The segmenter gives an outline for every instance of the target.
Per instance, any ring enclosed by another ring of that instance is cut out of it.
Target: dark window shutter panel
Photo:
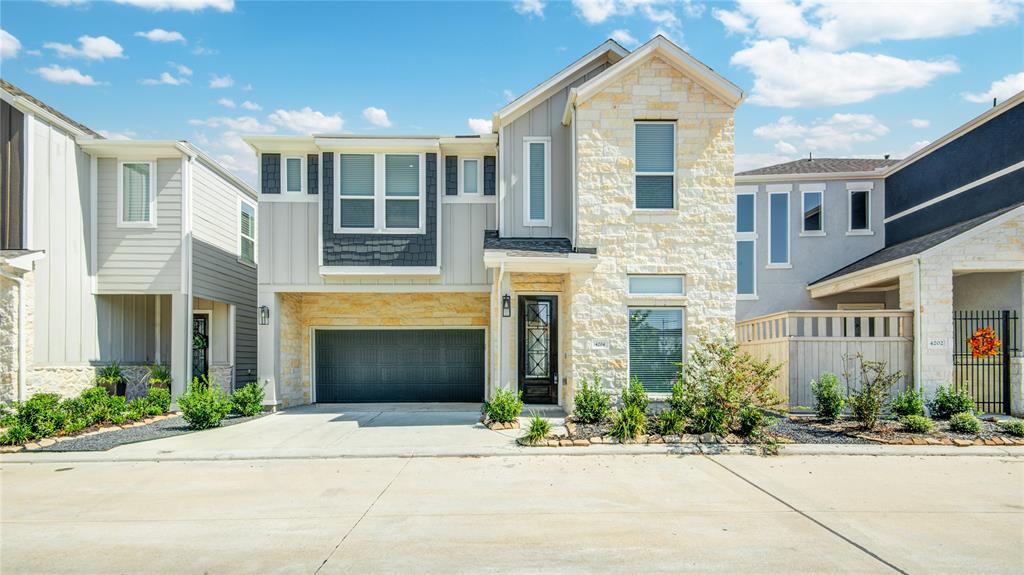
[[[483,178],[484,196],[494,196],[496,193],[496,156],[485,156],[483,163],[483,170],[484,168]]]
[[[263,194],[279,194],[281,187],[281,175],[280,171],[281,165],[281,159],[280,154],[262,154],[262,166],[261,173],[262,185],[261,190]]]
[[[445,192],[447,196],[454,196],[458,194],[458,156],[445,156]]]
[[[307,157],[307,193],[314,195],[319,192],[318,154],[309,154]]]

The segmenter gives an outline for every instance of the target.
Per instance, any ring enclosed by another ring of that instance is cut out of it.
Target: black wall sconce
[[[502,316],[506,318],[511,317],[511,299],[510,295],[506,294],[502,296]]]
[[[269,325],[270,319],[270,308],[264,305],[259,307],[259,324],[264,326]]]

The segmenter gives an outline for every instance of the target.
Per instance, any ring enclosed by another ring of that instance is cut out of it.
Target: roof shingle
[[[0,88],[15,96],[21,97],[26,99],[63,120],[69,124],[96,138],[102,138],[102,136],[83,124],[74,120],[18,87],[3,78],[0,78]]]
[[[815,158],[813,159],[802,159],[755,169],[737,173],[736,176],[755,176],[817,174],[879,171],[901,161],[896,159],[844,158]]]

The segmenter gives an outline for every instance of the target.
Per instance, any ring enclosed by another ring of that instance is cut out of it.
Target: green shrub
[[[913,416],[925,416],[925,403],[922,394],[914,389],[909,389],[897,394],[892,400],[890,406],[892,413],[898,417]]]
[[[838,379],[834,374],[828,373],[823,373],[817,382],[812,380],[811,384],[811,388],[816,400],[816,409],[819,417],[828,421],[833,421],[837,419],[841,413],[845,405],[845,399],[839,388]]]
[[[17,409],[18,405],[15,403],[0,403],[0,427],[9,427],[18,422],[17,413]]]
[[[107,420],[116,425],[123,425],[127,420],[127,402],[125,396],[110,396],[107,406],[108,410]]]
[[[904,375],[900,371],[889,373],[887,369],[887,361],[866,361],[860,353],[850,356],[845,356],[844,361],[855,361],[859,364],[857,369],[860,388],[856,391],[850,391],[848,401],[854,417],[859,422],[867,429],[872,429],[876,424],[889,392]],[[845,375],[847,381],[848,391],[852,386],[852,376],[848,371]]]
[[[1024,437],[1024,420],[1016,419],[1002,422],[999,424],[1003,431],[1011,435],[1018,437]]]
[[[936,390],[936,394],[930,405],[933,417],[940,419],[949,419],[954,415],[960,413],[973,413],[975,410],[975,405],[972,399],[966,390],[962,389],[957,390],[952,386],[947,387],[941,386]]]
[[[172,380],[171,371],[168,365],[155,364],[149,367],[149,372],[148,383],[151,388],[155,387],[169,390],[171,388]]]
[[[508,389],[497,389],[492,400],[483,404],[483,411],[489,421],[500,423],[510,423],[517,420],[521,413],[523,405],[521,392],[514,392]]]
[[[551,423],[537,414],[533,414],[530,420],[529,426],[524,437],[525,441],[530,444],[536,444],[541,441],[545,440],[551,429]]]
[[[96,384],[106,389],[109,395],[124,395],[127,381],[118,362],[114,362],[109,365],[100,368],[96,377]]]
[[[194,378],[187,392],[178,398],[178,405],[182,412],[183,419],[194,429],[206,429],[219,426],[224,418],[231,410],[231,399],[217,386],[212,384],[207,376],[200,378]]]
[[[8,427],[2,436],[0,436],[0,444],[5,445],[19,445],[25,443],[33,438],[32,429],[24,423],[17,421]]]
[[[150,406],[149,402],[143,397],[139,397],[128,402],[126,406],[126,418],[131,421],[137,421],[148,417]]]
[[[634,439],[644,433],[646,425],[646,415],[636,404],[631,404],[624,407],[613,415],[609,434],[620,441],[624,441]]]
[[[656,430],[659,435],[682,435],[685,431],[686,421],[679,411],[671,409],[659,413],[656,422]]]
[[[739,412],[740,432],[740,436],[751,437],[756,437],[760,436],[764,428],[774,422],[772,418],[768,417],[764,411],[752,405],[749,404],[742,407]]]
[[[576,420],[582,423],[596,423],[604,420],[610,414],[610,395],[601,390],[601,379],[595,372],[593,376],[593,383],[588,382],[584,377],[582,385],[575,395],[574,413]]]
[[[149,387],[146,397],[147,401],[150,405],[150,415],[160,415],[169,411],[171,402],[171,395],[168,389],[160,387]]]
[[[67,413],[61,407],[61,399],[59,395],[51,393],[38,393],[22,404],[18,411],[18,419],[30,429],[31,438],[46,437],[54,434],[63,429],[68,420]]]
[[[263,407],[264,391],[257,383],[251,382],[233,392],[231,398],[233,410],[237,413],[243,416],[254,416],[262,413]]]
[[[902,416],[900,420],[905,431],[912,433],[927,433],[931,431],[933,427],[933,423],[931,419],[922,415],[916,414]]]
[[[981,422],[972,413],[966,412],[960,412],[952,415],[949,421],[951,430],[959,433],[968,434],[978,434],[981,428]]]
[[[642,413],[646,413],[649,403],[647,393],[641,381],[637,377],[633,377],[627,386],[622,389],[621,396],[621,402],[623,407],[635,407]]]

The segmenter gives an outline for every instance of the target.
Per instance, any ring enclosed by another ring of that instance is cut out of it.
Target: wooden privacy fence
[[[815,406],[810,384],[826,371],[835,374],[845,389],[844,371],[857,375],[859,365],[846,359],[860,353],[865,360],[886,361],[890,372],[902,371],[904,376],[899,385],[900,390],[907,388],[912,380],[913,346],[913,312],[889,310],[823,310],[819,311],[785,311],[736,323],[737,342],[742,350],[759,359],[769,359],[774,363],[781,363],[782,367],[774,385],[781,398],[787,398],[790,408]],[[855,377],[854,387],[860,386]]]

